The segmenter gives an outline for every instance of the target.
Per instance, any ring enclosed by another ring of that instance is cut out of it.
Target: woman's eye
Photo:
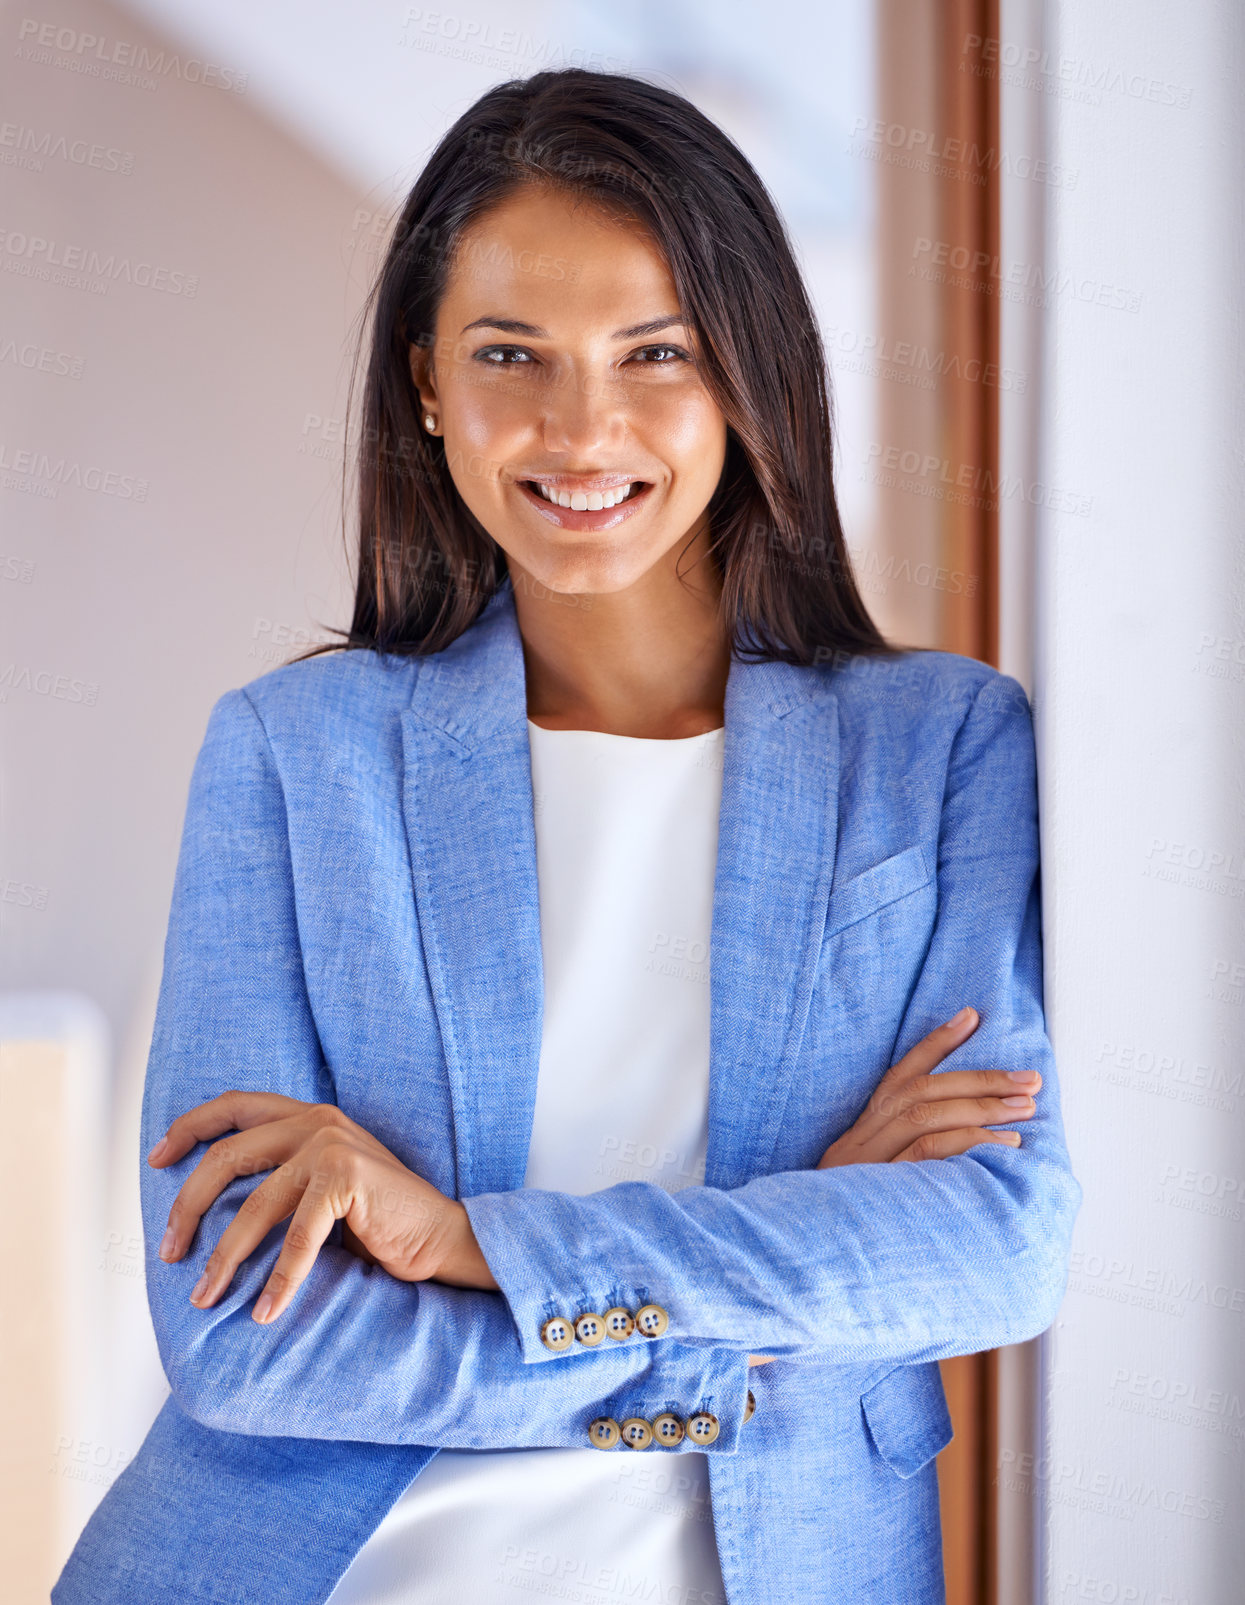
[[[657,345],[643,348],[636,353],[636,357],[647,357],[646,365],[672,365],[673,362],[690,360],[687,353],[677,346],[671,345]],[[659,361],[652,356],[653,352],[667,354],[668,360]]]
[[[481,360],[498,365],[516,365],[510,358],[515,357],[527,361],[530,355],[522,348],[514,346],[494,346],[483,349],[477,353],[477,360]]]

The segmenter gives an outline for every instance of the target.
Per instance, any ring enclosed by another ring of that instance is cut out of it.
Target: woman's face
[[[721,475],[726,447],[726,422],[698,376],[689,327],[682,321],[672,278],[658,247],[637,225],[615,221],[553,189],[528,187],[477,219],[461,237],[438,313],[432,355],[412,346],[412,369],[424,414],[434,414],[455,485],[469,509],[519,569],[554,592],[611,593],[626,590],[666,558],[670,569],[690,534],[706,535],[705,510]]]

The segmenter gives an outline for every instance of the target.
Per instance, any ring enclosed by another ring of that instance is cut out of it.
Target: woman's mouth
[[[600,488],[586,489],[564,484],[554,484],[533,480],[518,480],[517,484],[527,499],[550,522],[570,530],[597,530],[610,528],[631,516],[642,505],[652,488],[648,482],[637,480]]]

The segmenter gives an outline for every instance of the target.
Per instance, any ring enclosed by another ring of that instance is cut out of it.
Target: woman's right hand
[[[931,1074],[937,1065],[972,1034],[980,1019],[970,1008],[963,1019],[946,1022],[918,1042],[882,1078],[858,1120],[825,1151],[816,1169],[871,1162],[918,1161],[950,1157],[981,1143],[1021,1144],[1019,1132],[989,1130],[990,1126],[1029,1118],[1035,1111],[1034,1097],[1042,1082],[1039,1071],[967,1070]],[[750,1366],[765,1364],[773,1357],[749,1355]]]

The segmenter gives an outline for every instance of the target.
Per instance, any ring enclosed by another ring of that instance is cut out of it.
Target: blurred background
[[[136,1451],[167,1392],[147,1315],[138,1195],[138,1114],[189,775],[212,703],[350,619],[351,568],[341,503],[346,386],[362,302],[400,203],[445,127],[490,84],[562,64],[638,73],[685,93],[744,147],[787,217],[823,327],[837,404],[839,496],[864,595],[888,635],[994,662],[1031,692],[1041,761],[1046,999],[1074,1165],[1086,1191],[1064,1312],[1042,1341],[944,1366],[957,1434],[939,1461],[951,1605],[1077,1600],[1222,1605],[1239,1589],[1245,1422],[1245,929],[1242,305],[1242,10],[1230,0],[1115,5],[1109,0],[770,0],[464,0],[457,11],[357,0],[24,0],[0,11],[0,385],[0,735],[4,773],[0,844],[0,1100],[17,1228],[4,1235],[0,1419],[5,1599],[42,1600],[95,1504]]]

